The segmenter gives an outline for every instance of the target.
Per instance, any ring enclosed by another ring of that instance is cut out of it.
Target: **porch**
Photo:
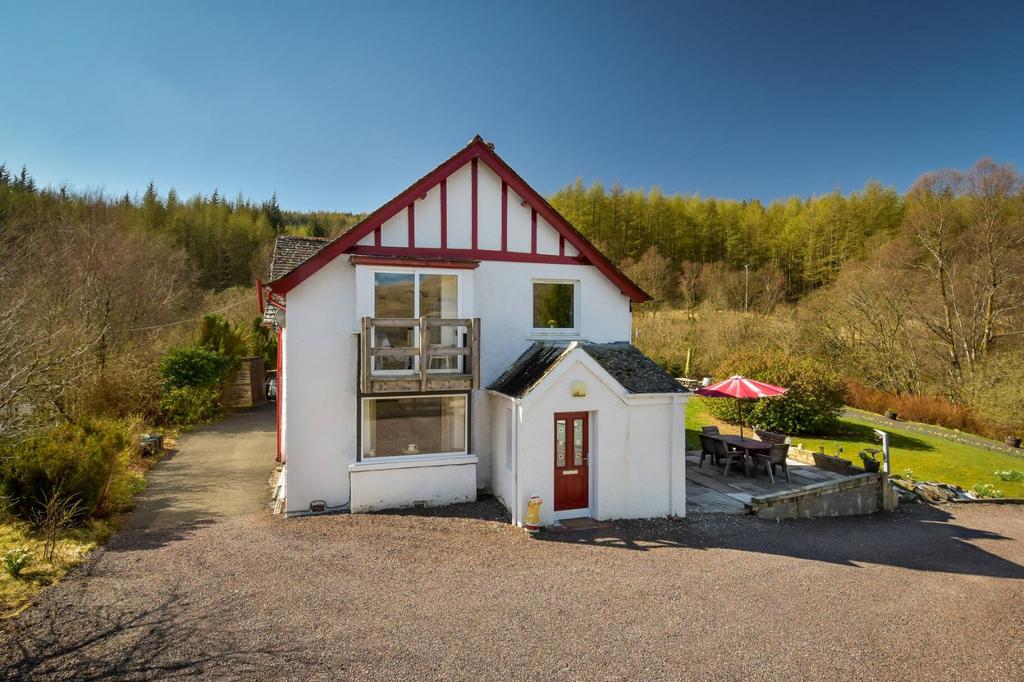
[[[752,497],[791,491],[810,485],[849,478],[844,475],[824,470],[803,462],[788,458],[787,463],[791,481],[787,482],[781,472],[776,473],[774,485],[762,468],[749,478],[745,476],[741,467],[733,467],[728,476],[723,475],[722,466],[713,464],[710,459],[706,459],[700,468],[700,450],[686,451],[686,496],[688,512],[710,513],[745,514]]]

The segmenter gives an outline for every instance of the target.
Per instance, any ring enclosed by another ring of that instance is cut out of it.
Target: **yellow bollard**
[[[535,495],[529,499],[527,511],[524,520],[524,524],[527,531],[531,533],[537,533],[540,529],[540,510],[542,503],[542,498]]]

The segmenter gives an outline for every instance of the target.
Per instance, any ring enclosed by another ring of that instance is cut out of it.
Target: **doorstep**
[[[598,521],[589,517],[579,517],[575,518],[562,519],[545,528],[546,531],[555,534],[560,534],[579,531],[609,528],[612,524],[609,522]]]

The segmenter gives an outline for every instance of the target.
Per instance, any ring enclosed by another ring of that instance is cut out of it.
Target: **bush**
[[[238,366],[238,358],[200,347],[184,347],[170,350],[162,359],[160,365],[160,372],[163,379],[164,390],[187,387],[219,387],[228,377],[232,370]]]
[[[185,347],[171,350],[161,359],[160,370],[163,381],[163,392],[160,403],[160,409],[163,420],[167,423],[189,425],[209,421],[216,416],[221,406],[221,394],[223,384],[237,367],[239,362],[238,357],[226,355],[203,347]]]
[[[966,407],[954,404],[940,397],[928,395],[896,395],[872,388],[851,380],[847,386],[850,406],[882,415],[888,410],[896,411],[901,419],[959,430],[991,438],[1002,438],[1007,431]]]
[[[743,423],[768,430],[788,434],[814,434],[825,433],[834,428],[845,404],[846,396],[845,385],[839,375],[817,360],[795,357],[780,353],[763,352],[737,355],[725,361],[718,369],[715,377],[722,379],[736,374],[787,388],[787,393],[779,397],[757,400],[743,400]],[[739,423],[738,401],[731,399],[709,399],[708,403],[710,412],[722,420],[732,423]]]
[[[12,548],[4,553],[0,560],[0,564],[8,575],[12,578],[17,579],[30,560],[30,554],[25,548]]]
[[[221,406],[221,390],[219,386],[207,387],[196,387],[186,386],[167,390],[161,398],[161,410],[162,418],[166,423],[184,425],[192,425],[207,422],[215,418]]]
[[[117,511],[128,506],[134,489],[121,485],[134,456],[130,426],[124,421],[96,419],[82,419],[77,422],[64,424],[49,429],[24,442],[8,446],[0,454],[0,494],[7,499],[10,509],[21,518],[31,519],[45,501],[58,493],[76,501],[81,507],[84,517]]]

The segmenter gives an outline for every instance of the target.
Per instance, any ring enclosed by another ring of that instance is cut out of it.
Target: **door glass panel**
[[[422,274],[419,281],[419,316],[437,319],[442,318],[452,319],[458,317],[458,275]],[[430,327],[426,344],[433,346],[455,347],[459,345],[459,327]],[[458,368],[458,356],[453,356],[431,357],[429,370],[452,370]]]
[[[414,304],[415,276],[411,273],[393,273],[379,272],[374,274],[374,316],[378,318],[415,318]],[[387,328],[376,327],[373,336],[374,347],[395,348],[416,346],[414,327]],[[374,368],[378,370],[413,370],[413,357],[376,357]]]
[[[566,463],[566,421],[561,419],[556,421],[556,466],[560,467],[564,467]]]
[[[584,419],[573,419],[574,424],[573,429],[573,442],[574,466],[582,466],[583,462],[583,425]]]

